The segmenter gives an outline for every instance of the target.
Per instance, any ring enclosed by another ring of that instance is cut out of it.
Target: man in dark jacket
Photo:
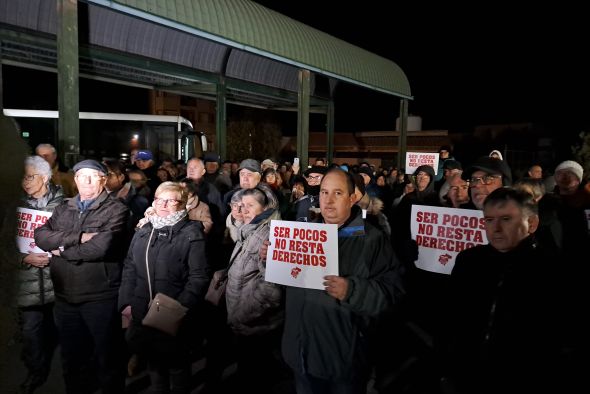
[[[551,386],[558,373],[557,363],[558,345],[556,332],[563,321],[557,303],[558,294],[555,290],[558,283],[555,267],[557,258],[537,244],[532,236],[539,224],[537,207],[528,193],[507,188],[499,188],[487,196],[484,206],[485,227],[489,244],[473,247],[459,253],[451,275],[451,293],[447,301],[448,310],[447,323],[448,362],[441,364],[449,367],[449,377],[458,393],[499,393],[572,392],[563,389],[567,383],[562,378],[559,389]]]
[[[123,244],[128,211],[124,204],[117,199],[109,198],[105,187],[107,170],[99,161],[85,160],[74,165],[75,179],[79,194],[58,206],[49,220],[35,231],[35,242],[42,249],[53,254],[50,265],[56,300],[54,310],[56,325],[59,333],[66,392],[75,394],[93,392],[93,377],[88,375],[96,373],[103,393],[121,393],[124,389],[124,362],[120,355],[124,347],[121,332],[121,319],[117,309],[118,291],[121,279],[121,263],[127,246]]]
[[[323,178],[320,188],[321,223],[338,224],[338,242],[339,276],[331,275],[325,277],[325,291],[293,287],[287,288],[286,315],[283,343],[283,356],[288,365],[293,369],[298,393],[365,393],[370,372],[369,348],[374,319],[399,299],[402,293],[396,262],[389,242],[385,234],[363,220],[360,208],[355,205],[354,184],[351,175],[337,167],[329,170]]]

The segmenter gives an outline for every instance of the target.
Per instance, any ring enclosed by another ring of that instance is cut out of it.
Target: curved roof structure
[[[215,100],[215,85],[221,76],[226,79],[228,102],[272,108],[297,108],[298,72],[301,68],[311,71],[311,106],[324,106],[329,95],[328,83],[318,81],[327,79],[331,85],[338,80],[402,98],[412,98],[408,79],[399,66],[392,62],[248,0],[86,0],[80,3],[79,29],[88,37],[80,37],[80,75],[191,95]],[[55,43],[57,20],[55,3],[51,1],[25,0],[0,0],[0,21],[2,29],[2,61],[23,65],[54,69],[57,62]],[[6,26],[16,26],[14,31]]]

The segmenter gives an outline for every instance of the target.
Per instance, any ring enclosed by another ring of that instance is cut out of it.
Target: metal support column
[[[327,132],[327,163],[331,164],[333,163],[334,149],[334,132],[335,108],[334,101],[330,100],[328,104],[327,113],[327,122],[326,126]]]
[[[400,99],[400,114],[399,116],[400,120],[399,124],[399,128],[398,153],[398,159],[397,164],[398,168],[405,167],[405,160],[407,149],[407,131],[408,109],[408,99]]]
[[[216,118],[216,150],[221,160],[227,160],[227,111],[225,78],[222,76],[217,84]]]
[[[58,137],[58,153],[67,165],[71,167],[78,161],[80,152],[79,119],[79,69],[78,46],[78,0],[57,0],[57,53],[58,83],[58,108],[59,114]]]
[[[310,71],[308,70],[300,69],[298,76],[299,83],[298,96],[298,107],[297,130],[297,154],[300,160],[301,174],[307,168],[309,157],[308,153],[309,137],[309,118],[310,96]]]

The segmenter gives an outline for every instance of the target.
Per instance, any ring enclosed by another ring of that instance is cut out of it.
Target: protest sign
[[[436,273],[450,274],[454,265],[456,256],[461,251],[479,245],[488,243],[485,228],[483,212],[478,210],[460,209],[413,205],[411,219],[411,230],[412,238],[418,243],[419,257],[415,263],[418,268]]]
[[[337,224],[328,224],[272,220],[270,230],[270,245],[267,253],[265,281],[292,286],[324,290],[324,275],[338,275],[338,241]]]
[[[436,175],[438,171],[439,153],[410,152],[406,152],[406,174],[413,174],[418,167],[424,165],[429,165],[433,168]]]
[[[21,253],[43,253],[45,252],[36,246],[34,238],[34,230],[38,227],[42,226],[52,214],[51,212],[42,211],[19,207],[17,209],[17,229],[16,234],[18,247]]]

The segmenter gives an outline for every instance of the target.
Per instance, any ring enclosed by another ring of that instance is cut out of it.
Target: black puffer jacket
[[[129,209],[117,199],[108,198],[108,193],[104,190],[84,212],[80,212],[77,203],[78,197],[66,200],[54,210],[52,217],[42,226],[35,230],[35,242],[42,250],[49,251],[65,248],[60,256],[52,256],[50,264],[56,299],[57,298],[69,303],[77,303],[101,300],[117,297],[121,278],[122,262],[126,248],[125,231]],[[81,237],[82,233],[99,233],[86,243],[81,243]]]
[[[203,299],[208,287],[210,278],[209,269],[205,255],[205,241],[201,223],[188,220],[186,217],[174,225],[154,230],[150,222],[137,231],[133,239],[124,264],[122,284],[119,293],[119,309],[123,310],[126,306],[131,305],[134,322],[140,322],[147,312],[149,303],[151,299],[146,270],[146,249],[153,229],[148,257],[153,294],[163,293],[177,300],[183,305],[190,309],[196,307]]]

